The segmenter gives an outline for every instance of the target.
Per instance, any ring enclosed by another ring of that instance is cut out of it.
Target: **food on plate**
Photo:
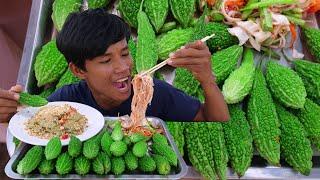
[[[78,135],[82,134],[85,130],[87,126],[88,122],[87,118],[83,115],[82,115],[74,108],[66,104],[62,106],[46,106],[42,108],[30,119],[25,123],[25,128],[30,136],[36,136],[42,139],[49,139],[55,136],[57,136],[63,139],[67,139],[71,135]]]

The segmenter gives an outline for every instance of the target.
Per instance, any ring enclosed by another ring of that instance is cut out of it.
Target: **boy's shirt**
[[[152,116],[160,118],[164,120],[175,121],[192,121],[195,117],[200,108],[201,104],[198,100],[192,97],[187,95],[182,91],[175,88],[171,85],[157,79],[153,79],[154,83],[154,91],[153,98],[151,104],[149,104],[146,112],[146,116]],[[64,86],[56,91],[48,97],[48,101],[67,101],[76,102],[88,105],[96,109],[101,112],[105,116],[116,116],[130,115],[131,111],[131,105],[133,94],[133,89],[131,96],[118,107],[110,110],[105,110],[98,105],[95,100],[86,82],[85,81],[81,81],[78,83]]]

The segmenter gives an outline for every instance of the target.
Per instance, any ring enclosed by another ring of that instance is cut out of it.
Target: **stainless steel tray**
[[[151,179],[180,179],[186,175],[188,170],[187,166],[184,160],[181,156],[175,144],[173,139],[168,130],[165,124],[161,119],[154,117],[147,117],[148,121],[154,124],[158,124],[162,127],[164,131],[164,135],[166,136],[168,140],[170,145],[178,156],[178,167],[171,170],[170,174],[166,176],[161,175],[145,174],[139,174],[138,175],[139,171],[133,172],[138,174],[124,174],[120,176],[108,175],[100,175],[90,174],[83,176],[76,174],[71,174],[62,176],[55,174],[43,175],[39,174],[21,175],[16,172],[16,168],[19,161],[23,158],[26,153],[32,146],[24,143],[18,148],[7,164],[5,168],[5,172],[8,177],[15,179],[83,179],[81,178],[88,179],[102,178],[107,179]],[[106,123],[117,120],[119,118],[111,117],[105,117]]]

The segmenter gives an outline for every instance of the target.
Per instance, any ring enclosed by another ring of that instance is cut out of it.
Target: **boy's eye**
[[[126,53],[122,54],[122,56],[128,56],[129,54],[130,53]]]
[[[106,59],[108,60],[103,60],[98,63],[102,64],[105,64],[110,62],[110,59]]]

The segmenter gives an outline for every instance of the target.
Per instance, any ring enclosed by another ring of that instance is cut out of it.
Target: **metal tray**
[[[55,174],[44,175],[38,174],[21,175],[16,172],[16,168],[19,161],[23,158],[26,153],[32,146],[24,143],[21,145],[19,147],[11,158],[7,164],[5,168],[5,172],[8,177],[15,179],[83,179],[81,178],[88,179],[102,178],[113,179],[170,179],[180,179],[186,175],[188,169],[186,164],[184,160],[181,156],[176,145],[165,124],[163,120],[155,117],[148,117],[147,120],[153,124],[157,124],[164,129],[164,134],[168,140],[170,145],[177,155],[178,157],[178,167],[171,170],[170,174],[166,176],[161,175],[147,174],[139,174],[138,175],[139,171],[133,172],[138,174],[124,174],[120,176],[110,175],[100,175],[90,174],[83,176],[76,174],[71,174],[62,176]],[[105,117],[106,123],[117,120],[119,118],[111,117]]]

